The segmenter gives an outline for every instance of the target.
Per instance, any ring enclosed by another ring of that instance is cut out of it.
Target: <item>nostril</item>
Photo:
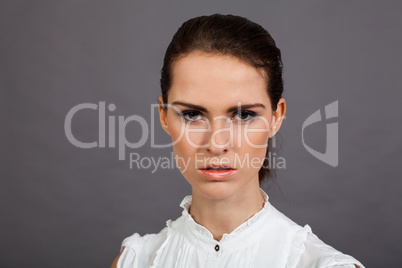
[[[221,149],[217,148],[212,148],[214,149],[208,148],[207,147],[207,151],[210,153],[214,154],[227,153],[228,151],[228,149],[226,148]]]

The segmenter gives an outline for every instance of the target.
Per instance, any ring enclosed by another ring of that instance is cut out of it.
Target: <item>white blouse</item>
[[[141,236],[137,233],[125,239],[122,243],[123,250],[117,264],[117,268],[173,267],[177,268],[202,267],[211,268],[218,267],[243,268],[247,267],[294,268],[306,267],[311,268],[317,267],[334,268],[355,268],[355,264],[359,267],[364,267],[361,263],[352,257],[341,252],[324,243],[313,233],[308,225],[300,226],[273,207],[268,201],[268,196],[261,188],[261,193],[266,201],[264,207],[257,213],[230,233],[225,233],[220,241],[215,240],[211,232],[200,224],[196,223],[188,212],[192,201],[192,195],[186,196],[180,205],[183,209],[182,215],[174,221],[170,220],[166,222],[166,227],[157,234],[148,234]]]

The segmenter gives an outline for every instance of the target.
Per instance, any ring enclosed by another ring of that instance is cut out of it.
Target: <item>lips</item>
[[[203,168],[200,168],[200,172],[206,177],[213,180],[223,180],[228,178],[234,174],[235,172],[236,174],[236,169],[233,168],[227,165],[214,164],[210,164]]]

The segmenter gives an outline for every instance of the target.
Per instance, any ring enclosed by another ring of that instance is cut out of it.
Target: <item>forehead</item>
[[[233,56],[223,55],[209,54],[201,52],[193,52],[177,61],[173,66],[172,85],[169,92],[169,103],[176,100],[187,101],[196,104],[206,105],[206,102],[214,106],[218,105],[235,104],[239,101],[252,103],[259,102],[269,103],[269,99],[267,91],[267,81],[257,69]]]

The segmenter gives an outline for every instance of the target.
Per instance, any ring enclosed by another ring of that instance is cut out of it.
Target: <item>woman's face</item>
[[[279,112],[278,116],[273,111],[266,88],[266,79],[253,67],[232,56],[209,54],[201,52],[193,52],[177,61],[173,67],[172,85],[168,94],[168,109],[165,111],[159,108],[161,124],[167,133],[171,136],[177,165],[183,175],[191,185],[193,190],[206,197],[214,199],[225,199],[251,187],[258,186],[258,174],[266,154],[268,139],[274,135],[279,128],[283,118]],[[229,170],[215,170],[222,167]],[[162,96],[158,101],[162,105]],[[284,104],[284,100],[279,101]]]

